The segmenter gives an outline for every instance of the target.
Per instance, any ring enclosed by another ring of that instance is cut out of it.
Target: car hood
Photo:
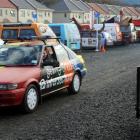
[[[17,83],[26,81],[30,79],[31,78],[39,79],[40,75],[40,68],[36,67],[0,67],[0,83]]]

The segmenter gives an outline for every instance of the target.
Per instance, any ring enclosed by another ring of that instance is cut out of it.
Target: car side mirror
[[[43,62],[43,66],[48,66],[59,67],[60,63],[56,60],[46,60]]]

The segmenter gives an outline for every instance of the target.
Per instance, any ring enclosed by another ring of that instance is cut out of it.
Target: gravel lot
[[[70,96],[64,91],[47,96],[44,100],[43,104],[39,106],[38,110],[32,114],[23,115],[17,108],[0,109],[0,140],[67,140],[140,140],[140,121],[135,118],[135,105],[136,83],[136,68],[140,63],[140,44],[132,44],[134,45],[115,47],[117,48],[111,48],[105,53],[96,53],[92,51],[84,51],[82,54],[85,59],[88,70],[88,73],[82,84],[81,92],[77,95]]]

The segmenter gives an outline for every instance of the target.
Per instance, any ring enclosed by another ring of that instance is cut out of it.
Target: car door
[[[41,90],[43,95],[48,93],[53,92],[62,88],[63,86],[64,80],[61,78],[63,78],[62,75],[64,75],[64,71],[63,68],[62,68],[59,66],[55,66],[55,67],[52,65],[48,65],[46,66],[42,66],[41,71],[41,77],[40,84]],[[48,46],[50,47],[46,47],[49,49],[49,53],[51,56],[51,57],[47,59],[51,59],[51,61],[53,61],[57,62],[57,58],[54,50],[52,46]],[[42,59],[43,61],[43,58]]]

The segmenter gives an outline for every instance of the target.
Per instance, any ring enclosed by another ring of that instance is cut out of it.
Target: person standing
[[[105,36],[103,32],[101,32],[100,35],[99,39],[100,37],[100,42],[99,40],[100,44],[99,42],[100,46],[100,50],[101,52],[105,52],[106,51],[105,48],[106,40]]]

